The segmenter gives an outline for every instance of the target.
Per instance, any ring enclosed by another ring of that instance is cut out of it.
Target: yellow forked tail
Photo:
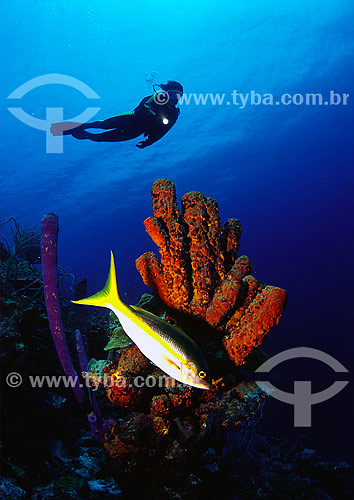
[[[111,250],[111,258],[109,275],[104,288],[100,291],[90,297],[75,301],[71,301],[76,304],[88,305],[104,307],[111,309],[113,307],[118,308],[119,304],[121,304],[121,300],[118,293],[117,286],[115,266],[113,253]]]

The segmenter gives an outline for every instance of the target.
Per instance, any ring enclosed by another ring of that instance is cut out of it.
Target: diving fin
[[[68,135],[69,135],[75,130],[76,130],[83,125],[82,123],[69,121],[64,121],[66,122],[60,122],[52,124],[50,128],[50,131],[53,136]]]

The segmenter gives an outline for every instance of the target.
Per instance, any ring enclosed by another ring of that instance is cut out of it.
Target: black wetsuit
[[[145,147],[154,143],[166,134],[176,122],[180,112],[179,108],[169,102],[163,104],[159,104],[154,100],[155,94],[144,98],[132,113],[126,113],[109,118],[103,121],[96,121],[91,123],[87,123],[66,132],[72,135],[78,139],[87,139],[98,142],[113,142],[124,141],[135,138],[142,134],[148,138],[138,147]],[[109,130],[98,134],[95,134],[85,131],[89,128]]]

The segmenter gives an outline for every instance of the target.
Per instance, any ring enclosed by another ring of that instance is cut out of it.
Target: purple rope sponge
[[[83,387],[80,387],[80,381],[72,363],[60,311],[59,294],[57,267],[57,246],[58,232],[59,228],[57,215],[50,213],[43,217],[41,227],[41,253],[42,273],[46,306],[50,329],[54,342],[58,356],[66,376],[72,378],[73,383],[72,388],[76,398],[81,405],[85,404],[86,399]]]

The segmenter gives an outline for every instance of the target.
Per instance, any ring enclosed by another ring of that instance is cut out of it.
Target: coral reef
[[[22,331],[26,329],[26,322],[33,316],[40,316],[43,320],[43,294],[41,277],[40,273],[33,264],[39,258],[39,234],[35,228],[29,229],[21,226],[13,216],[9,220],[0,224],[1,231],[7,227],[12,236],[12,241],[2,233],[0,233],[0,273],[1,295],[1,306],[2,314],[6,316],[11,316],[11,322],[18,330]]]
[[[186,464],[193,460],[200,460],[200,453],[216,435],[225,440],[253,418],[265,401],[266,395],[252,382],[247,382],[239,366],[250,366],[249,359],[271,328],[278,323],[286,304],[287,294],[284,290],[259,283],[251,274],[252,264],[247,256],[237,257],[241,232],[240,221],[231,218],[222,226],[216,201],[196,192],[186,194],[182,199],[182,213],[179,212],[174,184],[165,178],[154,182],[152,190],[154,216],[145,220],[145,227],[160,251],[161,263],[151,251],[137,259],[136,265],[144,281],[154,291],[154,296],[144,295],[138,305],[176,324],[193,337],[206,354],[214,376],[213,387],[209,392],[173,382],[126,339],[117,320],[113,319],[111,339],[106,347],[110,360],[92,361],[84,375],[97,386],[103,386],[110,401],[119,408],[128,411],[127,416],[111,430],[111,439],[104,444],[117,469],[126,471],[119,478],[129,489],[129,479],[138,477],[142,466],[147,467],[151,477],[144,479],[151,487],[157,479],[159,468],[173,469],[165,483],[165,497],[170,498],[168,491],[187,491],[193,490],[190,474],[186,474]],[[153,450],[154,458],[148,466],[144,457]]]
[[[196,192],[183,196],[182,215],[178,210],[174,186],[169,180],[158,180],[153,187],[154,218],[146,220],[146,227],[160,247],[161,263],[153,253],[145,254],[136,261],[144,280],[153,289],[155,296],[143,294],[138,306],[178,325],[194,337],[208,358],[214,377],[212,389],[208,391],[173,383],[143,355],[124,333],[116,317],[87,313],[84,308],[70,307],[57,289],[56,253],[57,217],[50,216],[43,221],[43,271],[46,294],[54,292],[56,301],[48,301],[48,316],[54,315],[54,326],[62,324],[62,342],[67,342],[66,354],[73,360],[76,373],[80,369],[92,383],[88,398],[92,412],[85,416],[68,388],[31,387],[28,381],[29,374],[61,375],[62,371],[52,339],[44,309],[41,277],[31,263],[18,259],[17,274],[11,274],[11,292],[18,289],[18,299],[23,296],[23,277],[34,276],[37,281],[33,290],[27,287],[25,293],[35,298],[31,310],[19,323],[17,307],[3,299],[5,315],[2,319],[3,369],[5,375],[15,370],[22,374],[25,384],[13,390],[4,384],[4,421],[2,467],[4,479],[0,487],[1,497],[40,500],[54,498],[84,500],[122,499],[131,500],[142,498],[154,500],[226,498],[231,500],[276,499],[351,500],[354,483],[353,470],[345,463],[326,462],[311,449],[264,435],[261,429],[263,410],[268,397],[251,380],[251,370],[263,361],[266,355],[257,348],[271,328],[278,322],[286,303],[286,291],[259,283],[250,273],[252,265],[248,256],[237,257],[242,229],[238,220],[232,219],[221,225],[216,202]],[[87,361],[86,328],[88,333],[92,357],[107,353],[109,358]],[[77,284],[75,298],[86,295],[86,281]],[[67,313],[58,319],[62,305]],[[3,252],[5,264],[10,255]]]
[[[27,498],[33,500],[44,500],[48,498],[98,500],[115,499],[122,495],[109,471],[106,455],[101,442],[94,438],[88,427],[87,419],[70,393],[71,389],[61,386],[54,389],[46,385],[36,387],[30,383],[30,377],[61,377],[63,373],[48,325],[48,319],[45,308],[42,277],[35,265],[19,256],[14,257],[9,267],[9,260],[15,244],[9,241],[10,253],[1,248],[0,260],[1,292],[1,316],[0,321],[2,384],[2,424],[0,497],[6,499]],[[68,327],[68,304],[61,295],[59,300],[62,311],[65,334],[73,348],[70,353],[73,360],[76,356],[74,336]],[[22,384],[14,388],[6,383],[7,376],[14,371],[22,376]],[[107,322],[90,318],[88,330],[101,332]],[[101,400],[101,407],[106,404],[105,415],[109,414],[111,403]],[[32,260],[32,252],[28,252],[27,256]]]
[[[1,256],[1,260],[6,261],[11,257],[19,258],[33,264],[38,263],[40,254],[40,234],[36,227],[29,228],[21,225],[16,219],[15,217],[11,217],[6,221],[0,223],[0,230],[1,230],[8,225],[12,238],[12,244],[10,244],[8,239],[4,234],[0,234],[2,239],[0,250]]]
[[[182,198],[182,213],[179,212],[174,183],[167,179],[158,179],[152,187],[153,217],[147,218],[144,222],[147,231],[160,250],[161,263],[152,252],[147,252],[137,259],[136,264],[145,284],[175,313],[183,313],[205,321],[208,325],[219,331],[228,355],[236,365],[242,365],[247,357],[263,340],[272,327],[278,323],[286,305],[287,293],[283,289],[262,284],[250,275],[252,264],[247,256],[237,257],[240,242],[241,226],[238,219],[228,219],[223,227],[220,219],[217,201],[198,192],[187,193]],[[178,323],[178,316],[171,311],[171,315]]]

